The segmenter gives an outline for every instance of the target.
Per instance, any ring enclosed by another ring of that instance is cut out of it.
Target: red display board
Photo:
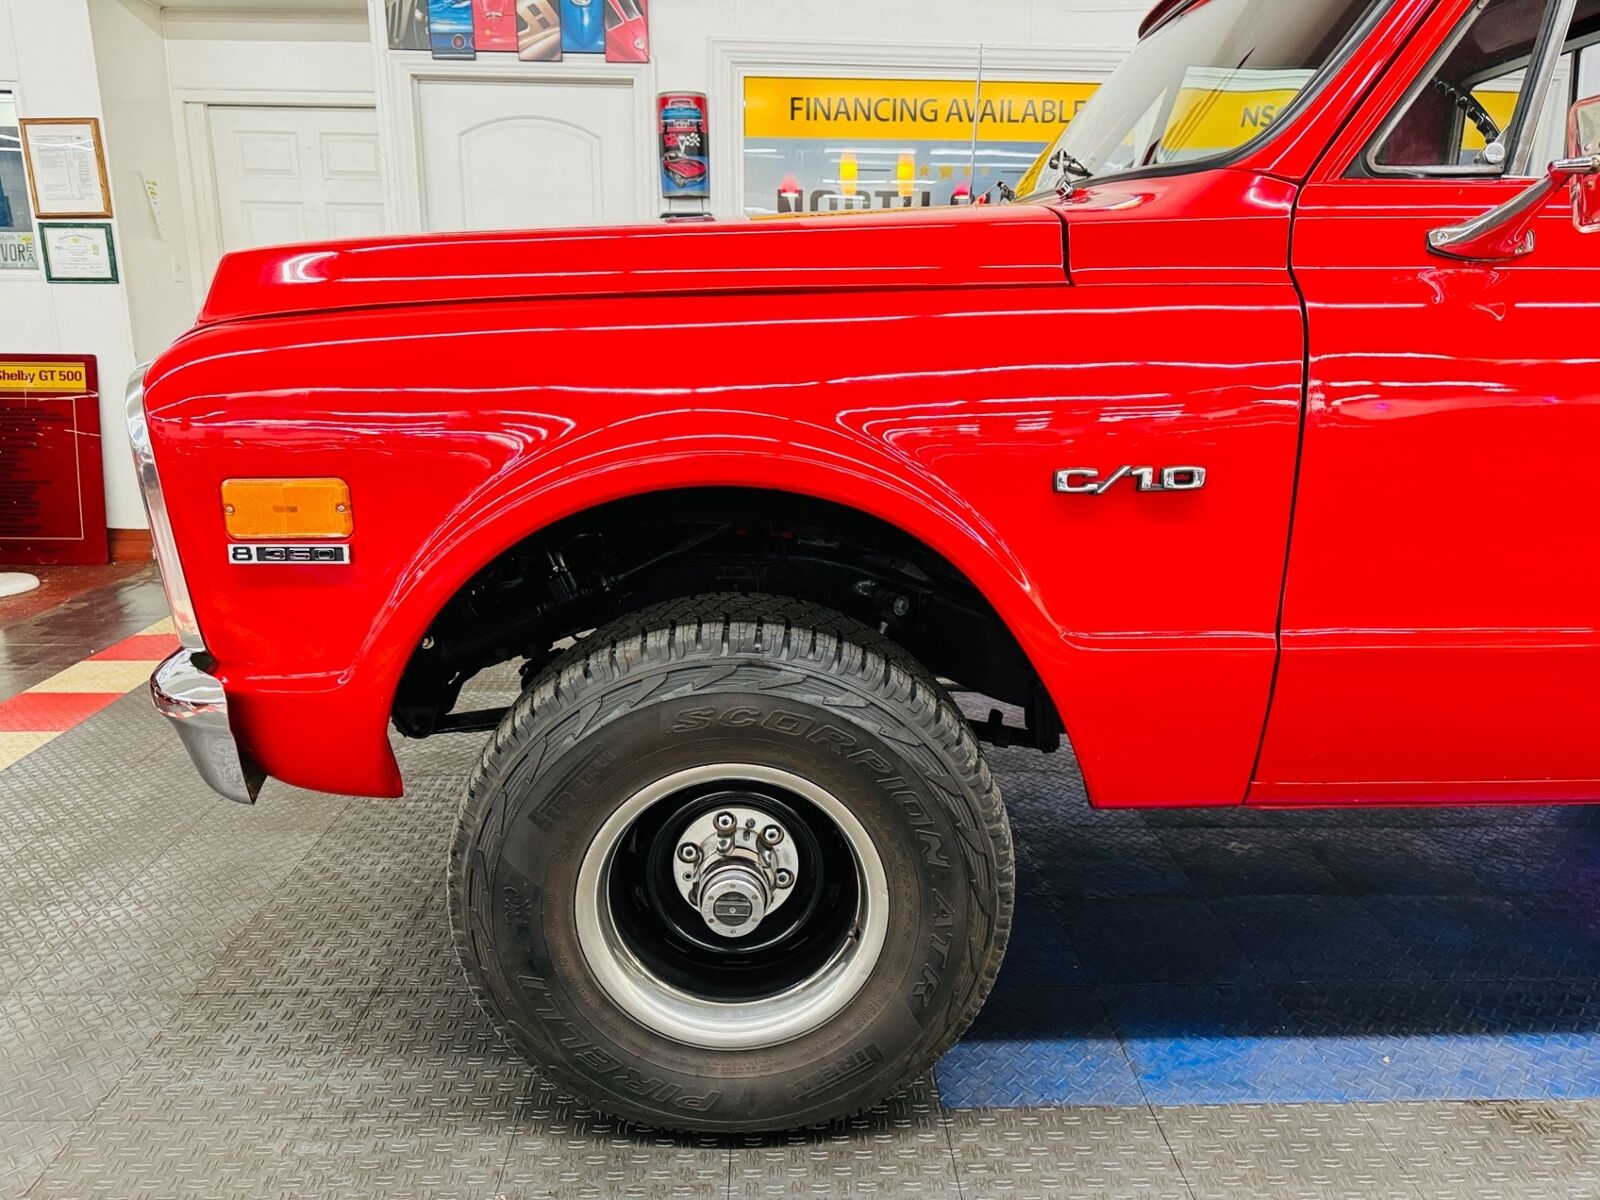
[[[0,354],[0,563],[37,565],[104,563],[108,560],[96,361],[91,355],[28,356]]]

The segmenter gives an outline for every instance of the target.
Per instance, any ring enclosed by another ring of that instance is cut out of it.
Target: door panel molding
[[[521,62],[514,59],[492,63],[482,59],[469,62],[436,61],[421,52],[388,52],[380,65],[380,89],[387,101],[379,106],[380,148],[391,185],[390,227],[398,231],[418,231],[426,228],[426,199],[423,175],[422,118],[420,88],[424,83],[588,84],[626,88],[630,91],[636,133],[641,137],[655,125],[655,64],[626,64],[570,60],[548,63]],[[657,216],[656,176],[645,161],[635,175],[634,220],[647,221]]]
[[[197,311],[202,302],[222,251],[221,221],[216,191],[209,108],[227,106],[303,108],[375,108],[375,95],[371,90],[239,89],[173,89],[172,96],[179,173],[178,190],[184,218],[192,294]],[[385,204],[385,221],[389,228],[395,228],[395,215],[390,204]],[[382,152],[382,125],[379,121],[380,161]]]

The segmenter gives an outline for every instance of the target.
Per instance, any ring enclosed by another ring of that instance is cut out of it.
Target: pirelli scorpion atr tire
[[[943,689],[899,649],[863,625],[813,605],[769,597],[705,596],[657,606],[593,634],[533,683],[497,729],[468,788],[451,857],[451,912],[458,952],[479,1000],[517,1046],[561,1084],[616,1115],[657,1127],[729,1132],[809,1125],[852,1113],[900,1089],[948,1048],[972,1020],[995,979],[1009,929],[1014,883],[1011,837],[999,795],[970,731]]]

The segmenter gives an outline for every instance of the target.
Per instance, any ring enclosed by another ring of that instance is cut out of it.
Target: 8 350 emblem
[[[1054,489],[1057,493],[1102,495],[1123,480],[1130,480],[1138,492],[1183,492],[1199,490],[1205,486],[1207,473],[1204,467],[1184,466],[1162,468],[1125,466],[1104,477],[1097,469],[1074,468],[1057,471],[1054,478]]]

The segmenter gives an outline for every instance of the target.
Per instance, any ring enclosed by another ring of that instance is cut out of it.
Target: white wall
[[[237,12],[167,9],[164,21],[171,85],[175,91],[267,92],[288,90],[373,92],[373,61],[368,49],[367,23],[361,12],[269,12],[246,18]]]
[[[141,362],[152,358],[190,325],[194,315],[178,160],[174,138],[166,50],[160,12],[141,0],[88,0],[108,150],[108,168],[121,237],[118,250],[129,303],[135,353]],[[145,194],[141,174],[155,184],[166,228],[164,237]]]
[[[80,353],[96,355],[101,393],[100,409],[108,523],[113,528],[143,528],[145,520],[131,461],[122,409],[124,383],[136,364],[126,285],[47,284],[42,273],[0,273],[0,350],[21,353]],[[22,116],[101,117],[103,138],[105,112],[98,83],[87,0],[0,0],[0,85],[16,89]],[[121,260],[124,220],[129,214],[120,196],[114,195],[114,239]],[[116,145],[106,144],[108,174],[122,169]]]

